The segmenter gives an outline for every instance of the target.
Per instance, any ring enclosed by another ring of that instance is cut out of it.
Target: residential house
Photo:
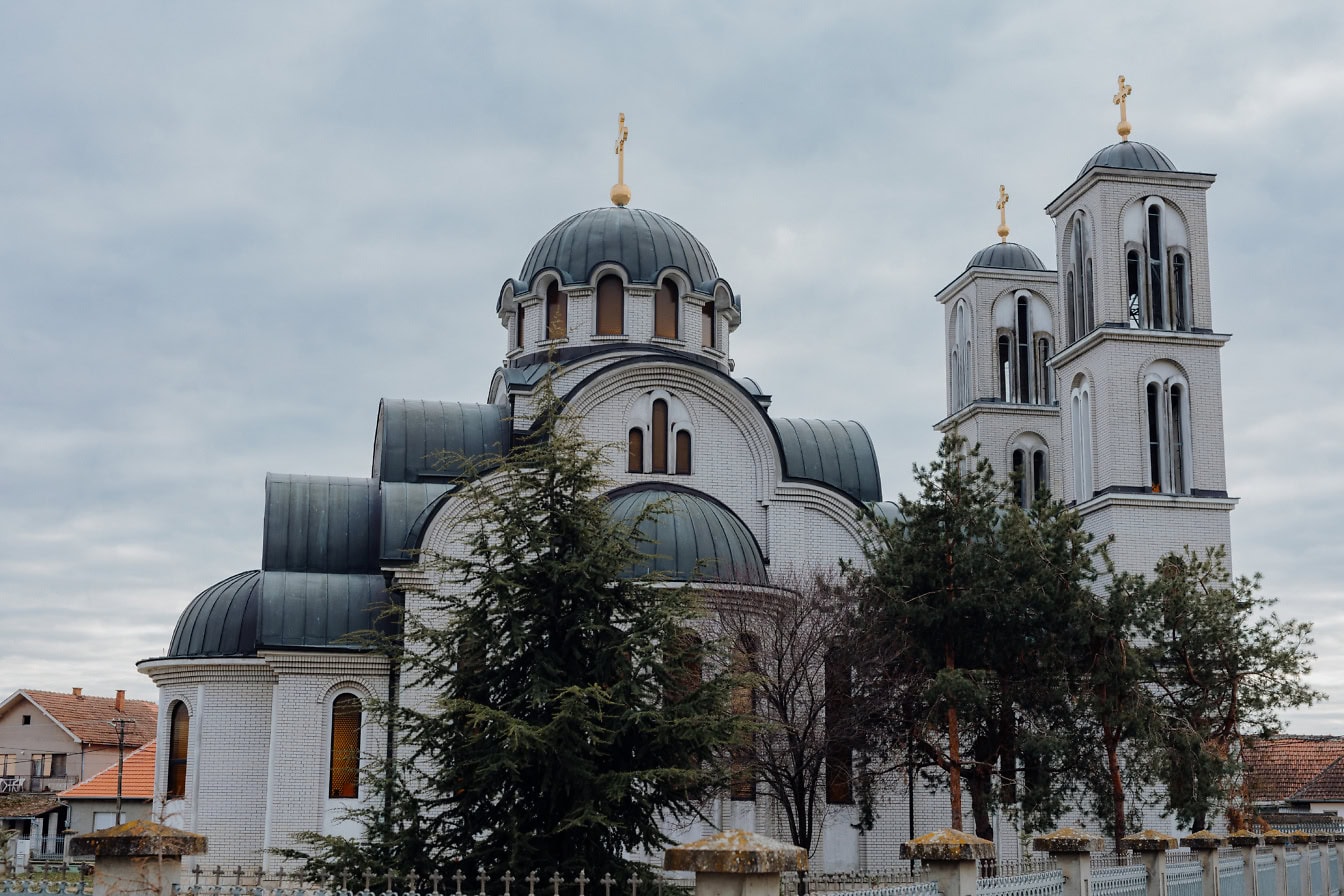
[[[118,767],[115,765],[64,791],[59,796],[68,809],[66,830],[78,834],[89,833],[111,827],[127,821],[152,820],[156,747],[156,741],[151,741],[126,755],[121,767],[121,818],[117,817],[118,779]]]
[[[1303,825],[1302,815],[1335,812],[1344,809],[1344,736],[1281,735],[1247,742],[1243,751],[1246,781],[1254,804],[1262,820],[1280,830]]]

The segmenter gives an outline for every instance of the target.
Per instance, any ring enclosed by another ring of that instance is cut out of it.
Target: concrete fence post
[[[206,852],[206,838],[189,832],[148,821],[131,821],[105,830],[76,837],[73,846],[94,856],[93,896],[171,896],[173,884],[181,874],[181,858],[186,855],[198,855]]]
[[[1310,854],[1311,834],[1298,830],[1290,833],[1293,843],[1297,848],[1299,856],[1299,868],[1301,883],[1301,896],[1313,896]]]
[[[1261,893],[1259,887],[1259,878],[1256,866],[1257,847],[1263,842],[1260,836],[1245,829],[1241,829],[1228,834],[1227,841],[1229,845],[1238,849],[1241,854],[1244,868],[1245,896],[1275,896],[1271,893]]]
[[[1286,847],[1292,840],[1291,835],[1272,829],[1265,833],[1263,837],[1265,844],[1271,846],[1275,861],[1275,891],[1273,896],[1287,896],[1287,874]]]
[[[1124,837],[1120,842],[1121,848],[1129,850],[1138,854],[1147,871],[1147,896],[1167,896],[1166,863],[1167,850],[1175,847],[1177,843],[1175,838],[1150,829]]]
[[[1224,838],[1205,830],[1190,835],[1181,839],[1181,845],[1188,848],[1199,858],[1202,872],[1202,896],[1220,896],[1219,861],[1219,850],[1226,842]]]
[[[918,859],[943,896],[974,896],[977,888],[977,861],[996,856],[992,842],[961,831],[946,829],[926,834],[901,844],[902,859]]]
[[[801,848],[742,830],[726,830],[686,845],[667,848],[664,857],[665,870],[695,872],[695,896],[780,896],[780,874],[785,871],[806,872],[808,865],[807,852]]]
[[[1103,841],[1098,837],[1073,828],[1062,828],[1050,834],[1033,838],[1033,850],[1048,853],[1058,864],[1063,874],[1064,883],[1062,896],[1091,896],[1091,864],[1090,853],[1104,848]]]

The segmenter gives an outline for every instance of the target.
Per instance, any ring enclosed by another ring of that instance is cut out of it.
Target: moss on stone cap
[[[1101,838],[1078,829],[1065,827],[1048,834],[1036,837],[1032,841],[1034,850],[1047,852],[1051,854],[1078,854],[1099,851],[1105,847]]]
[[[808,870],[808,857],[804,849],[747,831],[732,829],[684,845],[667,848],[664,857],[664,868],[670,870],[735,874],[756,874]]]
[[[75,837],[72,846],[77,852],[91,853],[97,857],[145,857],[198,855],[207,852],[207,841],[205,837],[183,830],[149,821],[133,820],[104,830]]]
[[[1292,835],[1273,828],[1271,828],[1263,833],[1264,844],[1278,846],[1285,845],[1292,842]]]
[[[926,862],[939,862],[966,861],[995,857],[994,843],[965,832],[950,829],[944,829],[931,832],[901,844],[901,857],[905,859],[916,859]]]
[[[1176,846],[1177,842],[1176,838],[1151,829],[1147,829],[1136,834],[1129,835],[1123,838],[1120,844],[1122,848],[1138,852],[1163,852]]]
[[[1244,828],[1231,832],[1227,836],[1227,840],[1229,845],[1242,848],[1258,846],[1262,844],[1263,840],[1261,836]]]
[[[1306,831],[1296,830],[1289,834],[1294,844],[1306,844],[1311,842],[1312,835]]]
[[[1195,850],[1205,851],[1218,849],[1225,845],[1225,838],[1203,829],[1180,839],[1180,845]]]

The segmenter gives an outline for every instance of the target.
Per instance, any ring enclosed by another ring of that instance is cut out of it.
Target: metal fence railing
[[[1197,862],[1190,862],[1186,861],[1167,865],[1166,869],[1167,889],[1169,896],[1202,896],[1203,888],[1203,881],[1202,866]]]
[[[1062,896],[1064,883],[1063,874],[1059,869],[1024,874],[978,879],[976,892],[978,896]]]
[[[1298,850],[1287,851],[1285,858],[1285,866],[1287,878],[1287,896],[1302,896],[1301,859],[1301,854]]]
[[[1108,867],[1093,868],[1091,875],[1091,888],[1092,896],[1146,896],[1147,888],[1147,869],[1143,864],[1123,865],[1115,864]]]
[[[1245,863],[1241,856],[1224,857],[1220,856],[1217,867],[1220,896],[1248,896]]]

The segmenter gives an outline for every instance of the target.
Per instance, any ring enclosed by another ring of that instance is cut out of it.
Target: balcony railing
[[[66,789],[79,782],[78,776],[62,775],[9,775],[0,777],[0,794],[13,793],[25,793],[58,792]]]

